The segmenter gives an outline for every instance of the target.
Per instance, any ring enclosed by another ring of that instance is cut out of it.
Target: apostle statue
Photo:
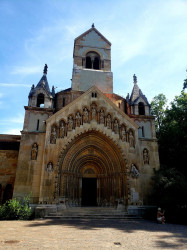
[[[56,144],[56,140],[57,136],[56,128],[54,126],[51,133],[51,140],[50,140],[52,144]]]
[[[76,126],[76,127],[80,127],[81,123],[81,116],[80,112],[77,112],[76,115],[75,119],[77,120],[75,120]]]
[[[104,110],[102,109],[101,108],[99,117],[100,123],[100,124],[104,124]]]
[[[113,129],[115,134],[117,134],[119,131],[119,127],[118,120],[116,119],[114,120]]]
[[[87,109],[86,106],[83,110],[83,123],[88,123],[89,119],[89,114]]]
[[[73,129],[73,118],[70,114],[68,121],[68,131],[72,131]]]
[[[111,116],[112,115],[108,114],[106,120],[106,125],[108,129],[111,129]]]
[[[65,136],[65,127],[64,122],[61,122],[59,132],[59,136],[60,138],[64,138]]]
[[[130,147],[134,147],[134,136],[132,132],[133,131],[130,131],[129,136],[129,141]]]

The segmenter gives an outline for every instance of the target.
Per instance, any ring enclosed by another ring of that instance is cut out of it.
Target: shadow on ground
[[[158,235],[157,240],[155,243],[158,248],[171,248],[175,249],[185,245],[187,246],[187,226],[183,225],[171,224],[158,224],[155,222],[143,220],[138,221],[112,220],[88,220],[84,219],[75,220],[47,219],[43,219],[39,220],[36,220],[26,226],[29,227],[51,226],[53,225],[58,226],[59,224],[59,229],[64,226],[69,227],[76,228],[82,230],[96,230],[104,228],[112,228],[118,230],[123,231],[130,234],[136,231],[154,232],[156,233],[161,232],[162,236]],[[174,243],[169,243],[175,238]]]

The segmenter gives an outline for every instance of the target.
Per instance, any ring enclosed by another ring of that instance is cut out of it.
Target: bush
[[[11,199],[13,200],[6,201],[6,203],[1,206],[0,207],[0,219],[9,220],[27,220],[31,218],[32,212],[30,207],[29,206],[29,197],[25,197],[23,203],[22,203],[16,199]]]

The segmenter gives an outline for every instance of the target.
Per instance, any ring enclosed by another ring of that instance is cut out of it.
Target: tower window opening
[[[86,55],[86,68],[92,69],[99,70],[101,66],[101,63],[99,54],[98,54],[95,52],[88,52]]]
[[[44,107],[44,98],[45,100],[44,94],[40,93],[37,98],[37,107]]]
[[[92,64],[91,59],[88,55],[86,58],[86,68],[90,68],[91,69],[92,68]]]
[[[118,102],[118,108],[122,107],[121,106],[120,102],[119,104]]]
[[[96,57],[95,59],[94,57],[93,65],[93,69],[100,69],[100,64],[99,66],[100,62],[100,61],[98,57]]]
[[[39,118],[37,121],[37,124],[36,131],[40,130],[39,129]]]
[[[140,115],[145,115],[145,107],[143,102],[139,102],[138,106],[139,114]]]

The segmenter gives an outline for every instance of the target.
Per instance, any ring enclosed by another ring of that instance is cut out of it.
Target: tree
[[[160,158],[160,162],[170,168],[174,167],[183,173],[187,178],[187,168],[184,167],[187,161],[187,132],[186,134],[187,128],[187,95],[183,90],[180,96],[176,96],[174,100],[171,104],[171,108],[166,110],[164,119],[158,133],[159,152]]]
[[[152,114],[156,116],[155,121],[156,132],[157,131],[158,131],[162,124],[163,118],[164,120],[165,113],[167,102],[167,100],[164,94],[160,94],[156,96],[155,96],[152,101],[153,102],[151,102]]]

